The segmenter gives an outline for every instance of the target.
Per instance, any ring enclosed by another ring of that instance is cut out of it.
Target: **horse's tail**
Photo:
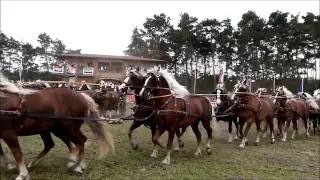
[[[107,124],[103,125],[101,122],[94,120],[87,120],[89,121],[85,121],[88,125],[93,133],[95,138],[98,143],[99,147],[99,157],[101,158],[107,155],[110,150],[114,155],[114,139],[110,132],[109,132],[107,128]],[[100,118],[98,106],[92,98],[88,95],[84,93],[81,93],[81,95],[85,97],[86,101],[88,102],[89,108],[89,114],[96,118]]]
[[[213,129],[213,133],[214,137],[216,137],[220,136],[220,127],[218,122],[217,121],[217,120],[214,108],[215,108],[212,104],[210,100],[208,99],[210,98],[205,97],[205,99],[206,99],[209,106],[209,114],[211,117],[210,116],[211,122],[210,120],[210,125]]]

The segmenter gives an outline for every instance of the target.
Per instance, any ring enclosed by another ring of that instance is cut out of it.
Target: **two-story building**
[[[57,54],[58,59],[62,62],[60,65],[56,65],[53,69],[53,73],[60,74],[64,76],[63,80],[71,80],[72,78],[78,82],[84,80],[93,83],[100,79],[105,78],[113,78],[121,80],[125,79],[126,73],[126,68],[131,67],[135,68],[139,66],[143,66],[145,68],[151,68],[155,65],[161,65],[165,64],[165,60],[152,59],[130,56],[118,56],[108,55],[86,54]]]

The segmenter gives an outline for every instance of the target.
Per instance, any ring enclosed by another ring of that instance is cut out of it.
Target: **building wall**
[[[150,68],[155,67],[153,66],[159,63],[157,62],[152,62],[138,61],[122,60],[102,59],[83,58],[79,58],[69,57],[68,58],[64,58],[63,60],[67,60],[69,63],[74,62],[75,62],[79,65],[77,65],[78,70],[77,71],[78,73],[82,73],[82,67],[85,67],[89,65],[87,64],[91,64],[94,69],[94,73],[93,76],[84,76],[80,74],[78,74],[77,78],[77,82],[84,80],[85,80],[92,83],[102,78],[116,78],[122,80],[125,78],[126,74],[126,67],[131,66],[135,68],[139,67],[138,66],[146,68]],[[112,62],[118,62],[122,63],[121,71],[119,72],[105,71],[100,71],[99,68],[99,62],[110,62],[112,65]],[[66,77],[65,76],[64,80],[68,80],[70,78]]]

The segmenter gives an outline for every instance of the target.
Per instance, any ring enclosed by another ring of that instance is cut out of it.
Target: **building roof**
[[[161,62],[166,62],[165,60],[161,60],[155,59],[145,58],[133,56],[120,56],[108,55],[90,54],[57,54],[54,56],[65,58],[69,57],[82,58],[89,58],[106,59],[116,59],[125,60],[140,61],[144,61]]]

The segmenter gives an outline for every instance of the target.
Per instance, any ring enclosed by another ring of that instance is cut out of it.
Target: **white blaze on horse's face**
[[[276,104],[278,93],[277,91],[273,101],[273,104]]]
[[[221,103],[220,95],[221,91],[222,90],[217,90],[217,102],[216,100],[217,105],[220,105]]]
[[[142,96],[145,90],[145,88],[151,78],[151,76],[149,76],[146,80],[144,84],[144,86],[141,90],[139,94],[141,96]]]

